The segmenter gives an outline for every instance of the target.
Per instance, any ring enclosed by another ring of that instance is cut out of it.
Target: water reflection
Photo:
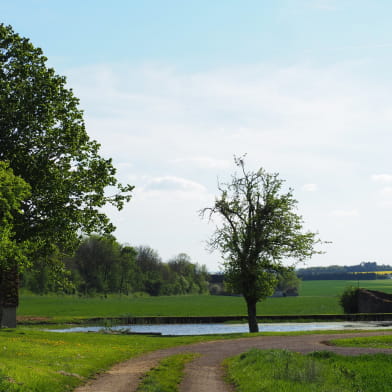
[[[249,332],[247,324],[225,324],[215,323],[213,324],[165,324],[143,325],[120,325],[110,327],[110,330],[117,331],[129,330],[130,332],[145,333],[160,333],[163,335],[196,335],[217,334],[240,333]],[[361,329],[392,328],[392,323],[378,322],[321,322],[317,323],[287,323],[259,324],[259,328],[260,332],[286,332],[303,331],[326,330]],[[102,326],[85,326],[81,327],[73,327],[65,329],[47,330],[53,332],[97,332],[106,329]]]

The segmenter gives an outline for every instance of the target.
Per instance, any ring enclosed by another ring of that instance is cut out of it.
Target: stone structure
[[[377,291],[361,289],[358,292],[358,313],[392,313],[392,295],[385,293]]]

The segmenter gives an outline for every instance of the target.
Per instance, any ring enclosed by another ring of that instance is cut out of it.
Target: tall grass
[[[256,392],[263,391],[286,392],[380,392],[391,391],[392,379],[392,356],[380,354],[355,357],[339,356],[329,352],[317,352],[307,355],[303,355],[283,350],[259,350],[255,349],[230,359],[225,362],[229,381],[235,384],[237,392]]]

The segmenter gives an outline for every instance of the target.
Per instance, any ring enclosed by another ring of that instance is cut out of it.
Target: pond
[[[130,325],[119,325],[108,328],[103,326],[83,326],[49,330],[51,332],[96,332],[108,330],[113,331],[122,331],[126,330],[130,332],[141,333],[159,333],[163,335],[196,335],[217,334],[240,333],[248,332],[248,324],[232,324],[212,323],[210,324],[168,324],[140,325],[136,324]],[[327,330],[363,329],[392,328],[392,322],[314,322],[312,323],[267,323],[259,324],[259,328],[260,332],[285,332],[304,331]]]

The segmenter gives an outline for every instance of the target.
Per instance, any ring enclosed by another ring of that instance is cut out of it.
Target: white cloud
[[[388,209],[392,207],[392,186],[386,186],[379,190],[378,195],[379,193],[379,206],[383,208],[388,208]]]
[[[69,83],[81,99],[81,106],[85,109],[89,134],[101,142],[104,150],[109,155],[141,162],[149,158],[151,166],[162,167],[162,161],[170,162],[186,160],[195,166],[217,169],[228,168],[233,155],[247,152],[249,157],[256,156],[259,161],[258,166],[271,166],[274,172],[276,164],[300,170],[328,170],[333,165],[342,169],[349,160],[347,155],[338,156],[337,151],[361,149],[361,130],[370,119],[383,117],[378,113],[370,113],[367,104],[371,99],[371,88],[368,99],[358,94],[356,85],[351,83],[344,67],[313,68],[308,66],[296,66],[279,68],[262,65],[245,66],[185,74],[168,67],[121,67],[110,64],[71,70],[68,74]],[[329,156],[319,156],[318,151],[330,148]]]
[[[147,184],[144,188],[145,191],[153,191],[157,190],[162,191],[175,191],[196,192],[198,193],[206,191],[206,188],[202,185],[196,182],[182,178],[177,177],[173,176],[162,176],[164,177],[159,177],[149,180]]]
[[[310,184],[305,184],[302,186],[302,190],[306,192],[314,192],[318,190],[318,188],[317,184],[316,184],[308,183]]]
[[[358,210],[354,209],[348,210],[344,210],[340,209],[338,210],[334,210],[329,214],[335,217],[358,217],[359,215],[359,214]]]
[[[184,73],[173,68],[152,65],[141,67],[106,65],[76,69],[67,72],[69,83],[81,101],[81,107],[85,112],[88,133],[100,142],[105,156],[112,157],[120,179],[136,185],[133,199],[123,214],[128,214],[117,235],[124,241],[129,236],[138,241],[152,244],[158,249],[172,247],[168,253],[174,254],[181,250],[193,249],[201,254],[204,244],[195,245],[194,227],[198,227],[198,238],[207,238],[208,224],[200,221],[196,211],[213,203],[217,179],[224,182],[234,170],[233,155],[247,154],[247,167],[253,170],[263,166],[268,172],[278,172],[288,186],[301,187],[304,192],[315,192],[310,199],[304,193],[300,208],[308,211],[307,216],[323,238],[323,231],[335,233],[337,217],[360,217],[362,224],[352,227],[352,236],[359,236],[356,226],[365,227],[368,223],[360,212],[375,192],[366,187],[367,173],[377,173],[380,167],[388,167],[390,156],[392,108],[389,95],[392,87],[388,81],[370,82],[354,75],[362,64],[351,62],[327,67],[317,67],[301,64],[289,67],[262,64]],[[150,222],[156,219],[169,222],[165,234],[170,232],[172,237],[181,236],[182,249],[173,249],[176,245],[162,239],[161,225]],[[382,185],[392,184],[392,174],[375,174],[371,180]],[[387,205],[391,199],[385,189],[383,194],[378,193],[376,203]],[[335,205],[355,205],[357,209],[332,210]],[[210,260],[212,266],[219,257],[206,254],[200,261]],[[366,173],[362,162],[366,156]],[[319,212],[334,210],[326,215]]]
[[[172,200],[205,200],[209,198],[207,190],[205,186],[197,182],[183,178],[172,176],[164,176],[160,177],[157,177],[147,180],[145,184],[138,189],[136,187],[136,193],[141,197],[149,197],[150,200],[154,199],[158,200],[164,198],[169,198]]]
[[[374,174],[376,175],[372,175],[372,177],[371,177],[374,182],[385,184],[388,183],[392,183],[392,175],[390,174]]]
[[[388,186],[383,188],[382,188],[380,192],[382,196],[387,197],[392,197],[392,186]]]
[[[194,165],[197,167],[205,169],[224,169],[230,167],[232,163],[231,162],[227,160],[211,158],[212,157],[197,156],[199,157],[179,158],[175,159],[174,158],[173,163],[180,164],[185,164]]]

